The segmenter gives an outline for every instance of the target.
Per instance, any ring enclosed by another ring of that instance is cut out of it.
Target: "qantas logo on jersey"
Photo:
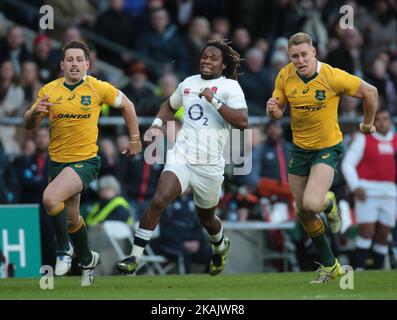
[[[323,109],[325,107],[323,106],[317,106],[319,107],[311,106],[300,106],[296,107],[293,108],[297,109],[311,112],[314,111],[318,111]]]
[[[87,119],[91,117],[91,114],[53,114],[51,118],[53,119],[51,120],[64,119]]]

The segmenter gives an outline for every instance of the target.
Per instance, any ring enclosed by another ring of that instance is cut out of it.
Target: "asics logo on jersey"
[[[68,98],[69,101],[73,100],[75,96],[75,94],[74,94]]]
[[[306,88],[301,92],[304,94],[306,94],[310,89],[311,88]]]

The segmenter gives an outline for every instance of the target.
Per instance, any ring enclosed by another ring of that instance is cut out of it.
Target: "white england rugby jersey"
[[[197,94],[207,87],[216,95],[214,96],[229,107],[237,109],[247,108],[244,94],[238,82],[223,76],[216,79],[206,80],[202,79],[200,75],[195,75],[187,78],[179,84],[176,90],[170,98],[171,107],[176,109],[183,105],[185,109],[183,120],[183,125],[176,142],[174,148],[175,153],[182,157],[188,164],[199,164],[224,165],[223,150],[226,143],[231,125],[225,121],[215,108],[203,97],[199,98]]]

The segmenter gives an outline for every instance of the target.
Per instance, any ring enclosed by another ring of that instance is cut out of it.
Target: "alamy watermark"
[[[44,290],[49,289],[54,289],[54,271],[52,266],[48,265],[42,265],[40,269],[40,273],[44,275],[40,278],[39,283],[40,288]]]
[[[348,265],[343,265],[341,268],[342,275],[339,282],[339,285],[342,290],[349,289],[351,290],[354,289],[354,270],[352,266]]]
[[[54,11],[52,6],[48,5],[45,5],[41,6],[39,11],[42,16],[40,17],[39,22],[39,26],[41,30],[54,29]]]
[[[207,129],[185,128],[178,132],[174,121],[168,121],[167,126],[166,138],[161,130],[154,131],[150,130],[145,133],[143,141],[149,143],[144,152],[144,159],[147,164],[163,164],[166,162],[169,164],[187,163],[197,165],[218,165],[223,163],[233,165],[233,171],[234,175],[246,175],[250,173],[252,168],[252,129],[247,129],[243,130],[222,128],[223,129]]]
[[[341,14],[345,14],[340,18],[339,22],[339,25],[342,30],[350,29],[354,29],[354,8],[350,5],[343,5],[344,6],[341,6],[339,11]]]

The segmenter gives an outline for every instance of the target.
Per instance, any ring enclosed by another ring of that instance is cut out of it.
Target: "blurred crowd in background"
[[[155,117],[161,103],[172,94],[179,82],[189,75],[198,73],[198,64],[201,48],[209,39],[226,39],[243,59],[240,70],[239,82],[245,94],[250,116],[265,116],[265,103],[272,93],[276,76],[281,68],[288,63],[288,37],[299,31],[307,32],[312,36],[319,60],[358,76],[378,87],[380,108],[388,110],[391,116],[397,116],[397,1],[389,0],[359,1],[299,0],[34,0],[0,2],[0,118],[21,116],[34,102],[41,86],[61,76],[59,64],[61,54],[60,45],[72,40],[84,40],[91,48],[89,74],[116,85],[134,102],[138,117]],[[252,150],[253,170],[249,176],[233,176],[231,168],[227,167],[223,194],[219,206],[219,215],[225,219],[275,221],[295,220],[292,196],[287,186],[286,165],[291,137],[289,126],[278,122],[271,122],[266,125],[254,125],[252,144],[246,148]],[[98,141],[102,165],[99,181],[83,194],[83,213],[87,218],[87,225],[100,223],[107,219],[120,220],[132,224],[137,221],[153,195],[162,168],[160,164],[148,165],[143,158],[143,153],[132,162],[120,155],[121,148],[128,139],[126,132],[103,126]],[[47,169],[49,134],[46,128],[27,133],[21,126],[0,124],[0,203],[41,203],[41,196],[48,179]],[[277,251],[288,241],[294,243],[300,269],[305,270],[305,258],[316,253],[298,223],[296,229],[289,233],[278,231],[266,240]],[[337,252],[349,252],[354,234],[354,200],[339,170],[333,186],[338,198],[346,201],[351,220],[341,236],[332,238]],[[356,98],[342,97],[339,109],[340,116],[354,121],[362,115],[362,107]],[[53,238],[52,228],[43,212],[41,218],[42,237],[45,244],[43,255],[44,264],[52,264],[53,254],[49,239]],[[39,30],[39,7],[46,4],[53,6],[55,27],[51,30]],[[342,30],[338,21],[342,15],[339,11],[342,5],[350,5],[354,10],[354,29]],[[195,232],[184,232],[184,236],[177,240],[166,239],[176,233],[168,231],[163,234],[165,242],[206,241]],[[175,210],[194,212],[192,196],[188,193],[178,200],[180,204]],[[117,117],[121,114],[107,106],[103,106],[101,117]],[[170,212],[162,217],[164,226],[172,226],[173,216]],[[199,252],[197,245],[187,244],[183,248],[189,252]],[[347,146],[354,133],[351,129],[344,131]],[[113,210],[101,210],[116,198]],[[187,223],[186,227],[197,231],[200,225]],[[114,69],[123,77],[115,77]]]

